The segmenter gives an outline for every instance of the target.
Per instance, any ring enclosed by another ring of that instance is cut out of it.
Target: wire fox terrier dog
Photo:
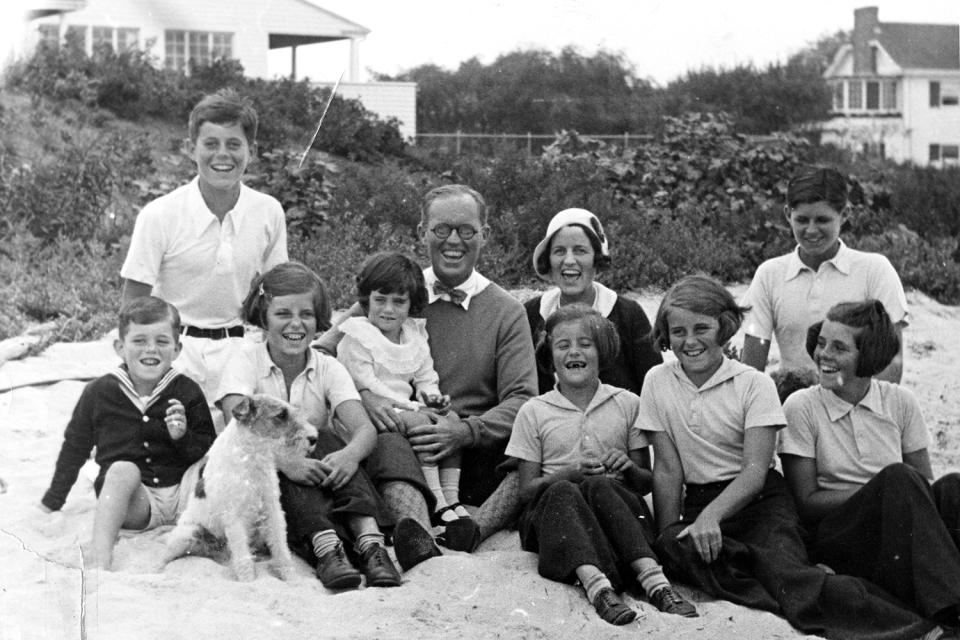
[[[266,395],[245,396],[233,412],[233,419],[211,446],[197,486],[176,526],[168,538],[163,565],[186,554],[212,555],[212,539],[219,543],[225,539],[236,578],[241,581],[254,580],[255,572],[252,550],[265,544],[271,554],[274,568],[280,578],[286,580],[293,576],[293,560],[287,544],[285,518],[281,508],[277,461],[307,456],[313,450],[318,434],[312,425],[296,417],[294,408],[287,403]]]

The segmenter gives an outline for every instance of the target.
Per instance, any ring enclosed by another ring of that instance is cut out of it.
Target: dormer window
[[[875,74],[878,72],[878,68],[879,48],[874,45],[870,46],[869,65],[869,72]]]

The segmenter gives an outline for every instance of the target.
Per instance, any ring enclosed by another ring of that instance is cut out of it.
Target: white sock
[[[597,567],[590,565],[583,565],[576,568],[576,573],[586,593],[588,601],[592,604],[600,590],[604,588],[612,588],[612,584],[603,572]]]
[[[439,511],[448,505],[441,483],[440,476],[440,469],[435,465],[422,465],[422,470],[428,487],[436,499],[436,511]],[[455,520],[457,517],[451,509],[442,514],[441,518],[445,522]]]
[[[641,566],[638,572],[637,579],[647,595],[649,597],[662,588],[671,586],[664,574],[662,568],[653,558],[641,558],[636,562]]]
[[[446,502],[451,505],[459,503],[459,484],[461,473],[460,467],[439,467],[439,474],[440,482]],[[470,517],[469,513],[462,505],[455,508],[456,517]]]

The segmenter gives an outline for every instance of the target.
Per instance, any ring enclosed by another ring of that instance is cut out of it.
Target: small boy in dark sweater
[[[119,337],[113,345],[124,364],[86,386],[68,423],[51,484],[41,501],[43,511],[59,511],[94,446],[100,471],[94,483],[97,499],[90,559],[93,565],[111,570],[113,561],[113,548],[120,529],[145,530],[174,523],[199,475],[199,463],[215,438],[214,425],[202,391],[193,380],[170,369],[179,351],[180,317],[175,307],[154,296],[133,299],[122,306],[119,317]]]

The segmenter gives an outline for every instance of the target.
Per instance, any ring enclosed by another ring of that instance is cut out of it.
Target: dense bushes
[[[687,272],[704,271],[727,281],[747,281],[761,260],[789,251],[794,245],[782,211],[787,179],[802,163],[827,160],[851,176],[857,203],[844,237],[851,246],[887,254],[907,286],[919,288],[945,302],[960,303],[959,227],[960,171],[855,163],[791,136],[748,138],[737,133],[729,116],[700,113],[662,120],[654,141],[628,150],[565,132],[538,158],[512,151],[489,157],[423,152],[404,154],[393,124],[376,121],[359,107],[332,108],[322,132],[330,137],[321,146],[337,153],[311,153],[302,168],[298,158],[328,93],[288,80],[271,83],[244,79],[235,63],[221,63],[181,77],[142,66],[138,55],[72,63],[59,52],[41,51],[12,75],[16,84],[33,92],[33,105],[5,97],[0,123],[0,286],[9,302],[0,312],[0,339],[19,332],[27,323],[57,320],[59,338],[89,338],[113,323],[119,288],[118,272],[136,213],[145,202],[187,181],[193,174],[192,162],[174,154],[170,123],[159,137],[151,120],[134,124],[114,118],[128,109],[139,119],[154,112],[143,96],[169,107],[181,132],[191,104],[204,92],[222,86],[239,86],[260,109],[262,153],[250,167],[246,183],[279,199],[287,213],[291,254],[320,272],[337,307],[353,302],[354,277],[365,257],[376,250],[395,249],[416,254],[420,198],[429,188],[450,182],[468,183],[487,197],[492,231],[480,267],[489,277],[510,288],[535,283],[529,256],[551,217],[565,207],[587,207],[603,220],[612,242],[613,264],[600,278],[618,290],[665,287]],[[28,140],[16,136],[27,129],[33,134]],[[112,85],[112,98],[98,91]]]
[[[99,48],[89,57],[79,44],[68,39],[63,48],[41,45],[31,57],[12,66],[7,73],[7,86],[31,95],[36,100],[45,98],[58,102],[69,101],[106,110],[122,118],[141,121],[148,117],[170,120],[186,129],[188,113],[202,96],[223,88],[232,87],[251,99],[261,118],[258,140],[261,151],[306,147],[331,90],[315,87],[306,81],[245,79],[242,66],[236,61],[222,60],[203,66],[191,66],[189,75],[159,68],[149,54],[135,50],[116,53],[109,47]],[[382,121],[356,101],[335,96],[314,147],[348,158],[365,161],[403,154],[405,144],[395,120]]]

